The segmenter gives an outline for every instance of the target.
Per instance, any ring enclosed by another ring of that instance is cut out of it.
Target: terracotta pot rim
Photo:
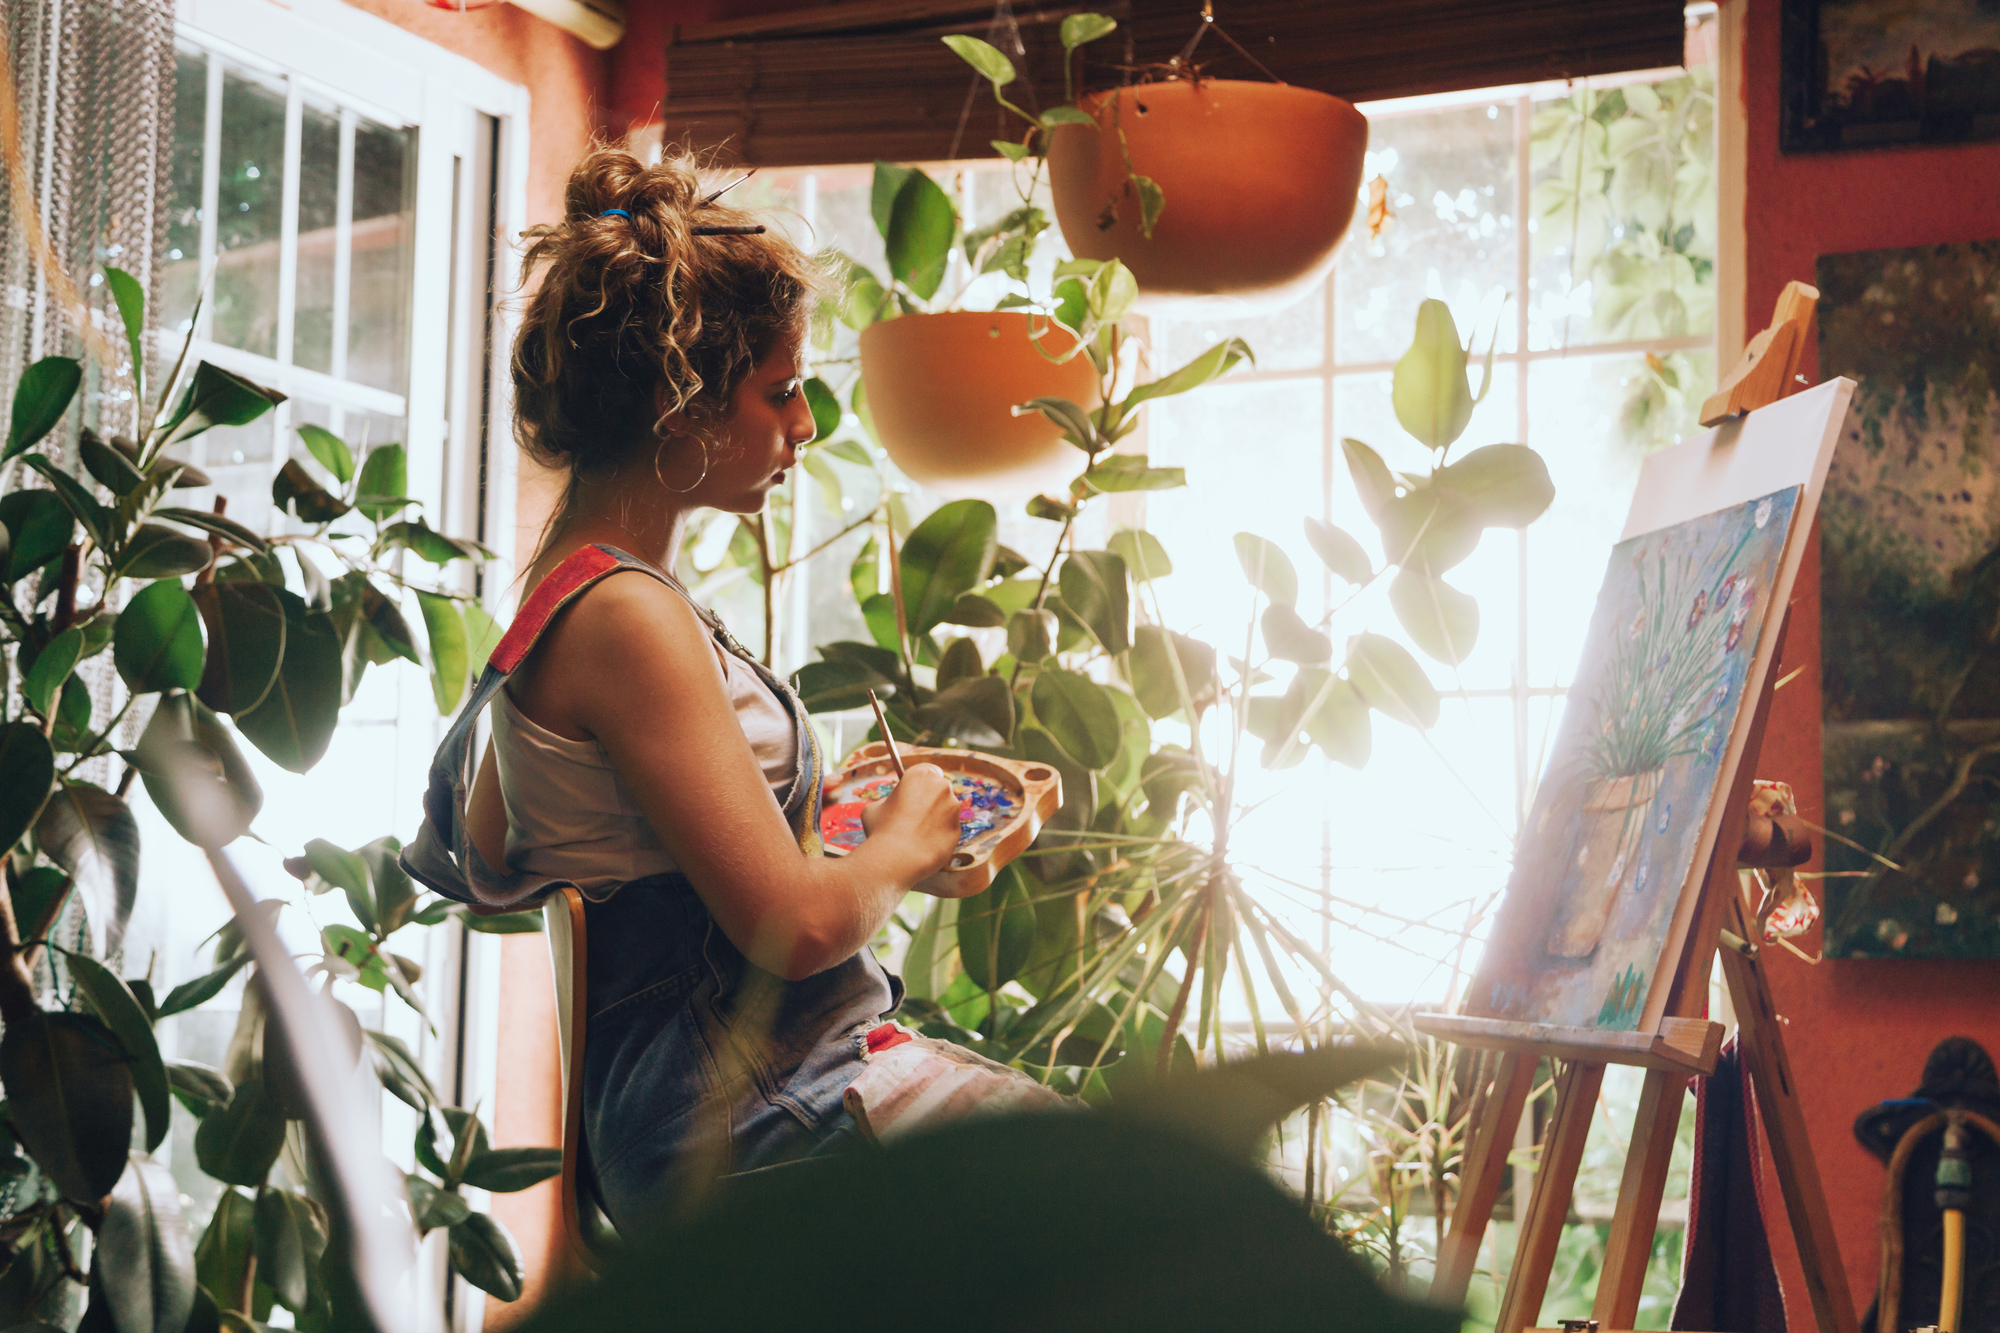
[[[1079,95],[1076,100],[1078,107],[1086,109],[1085,104],[1103,104],[1120,95],[1127,94],[1138,95],[1145,92],[1176,88],[1197,92],[1211,86],[1232,90],[1253,87],[1267,88],[1278,92],[1298,94],[1310,99],[1322,99],[1347,108],[1357,115],[1361,114],[1352,102],[1335,94],[1302,86],[1268,80],[1211,78],[1198,80],[1175,79],[1104,89]]]
[[[1590,812],[1607,812],[1627,809],[1651,802],[1664,782],[1665,764],[1644,772],[1592,778],[1587,783],[1583,808]]]

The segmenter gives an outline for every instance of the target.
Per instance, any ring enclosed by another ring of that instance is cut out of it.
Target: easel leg
[[[1531,1199],[1525,1213],[1517,1212],[1517,1244],[1507,1289],[1496,1322],[1495,1333],[1520,1333],[1538,1320],[1555,1256],[1572,1199],[1573,1188],[1606,1069],[1602,1064],[1573,1062],[1566,1064],[1558,1078],[1555,1117],[1542,1150]]]
[[[1781,1030],[1760,961],[1728,946],[1719,951],[1738,1020],[1743,1056],[1749,1071],[1796,1242],[1807,1290],[1820,1333],[1858,1333],[1858,1322],[1788,1061]],[[1737,899],[1733,899],[1727,917],[1731,930],[1741,939],[1753,938]]]
[[[1646,1073],[1592,1314],[1602,1329],[1633,1328],[1657,1228],[1658,1217],[1688,1081],[1684,1075],[1656,1070]]]
[[[1536,1058],[1508,1051],[1499,1057],[1490,1093],[1465,1154],[1459,1192],[1431,1290],[1433,1300],[1448,1306],[1462,1303],[1476,1266],[1478,1252],[1500,1190],[1513,1141],[1538,1066]]]

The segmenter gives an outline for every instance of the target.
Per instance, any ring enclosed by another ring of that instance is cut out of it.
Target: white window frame
[[[530,110],[528,90],[393,24],[334,0],[176,0],[176,38],[210,52],[200,272],[214,259],[221,80],[224,62],[287,78],[286,157],[297,162],[303,95],[318,94],[342,106],[342,157],[349,158],[356,115],[416,130],[407,393],[395,394],[291,365],[300,181],[289,171],[282,198],[277,357],[266,357],[210,341],[205,316],[189,352],[292,396],[405,419],[409,490],[443,531],[479,536],[503,553],[482,578],[485,602],[503,622],[509,609],[517,479],[506,359],[514,324],[501,298],[520,281],[514,238],[526,227]],[[412,1014],[391,1025],[418,1053],[442,1096],[458,1105],[494,1106],[499,1046],[500,950],[498,938],[460,930],[433,933],[425,963],[435,1037]],[[479,1329],[483,1323],[484,1293],[448,1275],[439,1232],[426,1245],[404,1296],[423,1333]],[[406,671],[395,763],[421,771],[444,728],[429,697],[428,683]],[[384,1107],[384,1151],[408,1170],[415,1115],[393,1102]],[[475,233],[474,190],[491,190],[493,308],[487,308],[486,252]],[[273,477],[292,453],[290,403],[276,409],[270,466]],[[478,173],[477,136],[497,129],[489,181]],[[345,262],[336,261],[336,322],[344,328]],[[180,332],[163,329],[156,335],[166,361],[179,353]],[[392,831],[408,842],[420,814],[413,803]],[[285,894],[288,885],[259,885],[260,894]]]

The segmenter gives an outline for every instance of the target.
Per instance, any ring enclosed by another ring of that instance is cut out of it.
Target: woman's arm
[[[566,721],[599,740],[652,825],[727,937],[756,965],[790,980],[802,979],[850,957],[868,943],[914,884],[947,865],[958,844],[958,803],[940,769],[916,764],[873,815],[868,841],[842,859],[803,856],[738,723],[710,635],[680,596],[650,578],[620,577],[605,580],[558,618],[537,653],[527,699],[515,698],[539,722]]]

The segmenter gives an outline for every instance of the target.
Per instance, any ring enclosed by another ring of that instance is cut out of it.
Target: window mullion
[[[289,367],[293,361],[298,257],[298,225],[302,163],[302,95],[297,81],[288,78],[282,168],[279,268],[275,358],[281,367]],[[291,403],[281,403],[274,414],[271,465],[274,475],[291,454],[287,442]],[[280,380],[289,393],[291,387],[289,374]]]
[[[334,265],[330,343],[330,373],[334,379],[346,379],[351,267],[352,221],[356,113],[344,105],[340,112]]]
[[[1515,199],[1516,321],[1516,440],[1530,444],[1529,381],[1532,367],[1528,358],[1529,324],[1529,287],[1533,263],[1527,221],[1531,205],[1532,141],[1532,99],[1524,94],[1514,104]],[[1513,713],[1516,779],[1516,832],[1524,825],[1528,812],[1528,796],[1537,775],[1530,772],[1529,665],[1529,533],[1525,527],[1516,531],[1517,621]]]
[[[211,339],[213,324],[213,302],[201,298],[213,293],[215,268],[218,261],[218,220],[223,88],[223,59],[211,51],[207,56],[203,141],[202,190],[200,211],[199,272],[204,289],[198,297],[195,336],[203,340]]]

